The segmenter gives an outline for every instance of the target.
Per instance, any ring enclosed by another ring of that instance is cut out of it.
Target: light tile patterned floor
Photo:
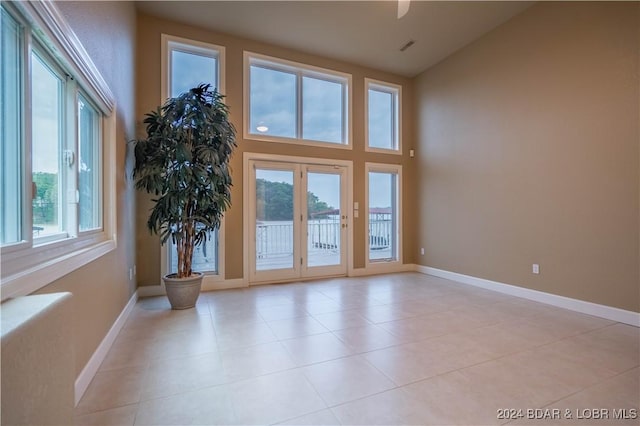
[[[638,328],[416,273],[408,273],[371,277],[327,280],[203,293],[194,310],[171,311],[164,296],[140,300],[76,410],[76,424],[85,425],[338,424],[640,424],[635,414],[640,409],[640,329]],[[610,419],[586,419],[604,408]],[[538,420],[526,417],[546,414],[559,419]],[[628,419],[612,419],[623,414]]]

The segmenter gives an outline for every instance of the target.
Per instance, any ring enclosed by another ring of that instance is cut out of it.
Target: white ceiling
[[[410,77],[418,74],[522,11],[534,3],[526,1],[412,1],[408,14],[397,20],[397,1],[388,1],[139,1],[136,6],[145,13],[192,25],[238,36],[262,41]],[[411,39],[416,43],[404,52],[398,50]]]

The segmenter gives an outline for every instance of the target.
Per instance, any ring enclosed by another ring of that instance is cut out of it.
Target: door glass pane
[[[22,241],[22,163],[21,159],[22,149],[22,117],[21,76],[22,69],[21,52],[22,39],[20,26],[8,14],[3,7],[1,21],[2,25],[1,40],[1,82],[0,118],[2,142],[0,146],[0,202],[0,245]]]
[[[308,215],[307,244],[308,251],[307,258],[307,267],[319,266],[339,265],[341,261],[341,213],[340,209],[341,183],[339,174],[320,173],[308,172],[307,177],[307,205]]]
[[[171,50],[171,61],[172,67],[171,69],[170,96],[175,97],[203,83],[212,85],[212,89],[218,86],[217,69],[217,59],[213,57],[205,56],[178,50]]]
[[[396,149],[395,135],[394,122],[395,124],[394,113],[394,96],[392,93],[369,89],[368,94],[368,142],[370,147],[388,149]]]
[[[343,85],[339,83],[310,77],[303,77],[303,139],[336,143],[343,143]]]
[[[98,112],[89,104],[83,96],[79,96],[78,103],[78,111],[79,121],[78,125],[79,145],[78,177],[79,191],[79,230],[81,231],[101,228],[101,183],[100,179],[101,173],[101,167],[100,124]]]
[[[297,78],[295,74],[254,66],[250,66],[250,133],[284,137],[295,138],[297,133],[296,127],[297,93]]]
[[[369,260],[398,260],[397,249],[397,237],[398,233],[397,220],[397,174],[391,173],[369,172],[369,228],[368,232],[369,236]]]
[[[64,231],[62,212],[63,207],[62,198],[63,189],[61,172],[62,140],[61,134],[62,112],[61,104],[63,84],[62,80],[55,74],[51,70],[36,53],[32,53],[32,177],[34,185],[34,191],[32,203],[33,209],[33,230],[34,238],[50,235]]]
[[[256,269],[260,271],[278,269],[290,269],[294,267],[294,233],[293,226],[294,204],[294,188],[293,184],[294,172],[289,170],[274,170],[256,169]]]

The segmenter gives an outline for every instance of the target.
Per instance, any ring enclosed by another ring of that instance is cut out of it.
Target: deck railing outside
[[[257,259],[279,258],[293,255],[293,221],[261,221],[256,224],[256,253]],[[309,254],[329,253],[334,254],[340,252],[340,230],[341,224],[339,220],[309,220],[307,225],[308,245],[307,249]],[[369,227],[370,250],[381,255],[385,252],[390,250],[390,246],[392,234],[392,220],[370,220]]]

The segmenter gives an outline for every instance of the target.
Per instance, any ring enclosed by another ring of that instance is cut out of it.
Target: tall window
[[[367,241],[368,253],[367,257],[368,263],[396,261],[401,261],[401,244],[400,240],[401,206],[400,200],[401,182],[401,166],[366,163],[367,175],[366,179],[367,187],[367,213],[368,234]]]
[[[260,55],[245,53],[248,90],[247,91],[247,124],[246,133],[251,137],[265,140],[312,144],[331,144],[335,146],[349,146],[349,119],[348,109],[350,75],[266,57]]]
[[[28,29],[2,7],[2,133],[3,137],[2,150],[2,247],[8,247],[14,244],[26,244],[34,246],[78,237],[83,231],[102,229],[102,142],[101,124],[103,116],[90,102],[85,92],[61,65],[33,37]],[[24,53],[25,33],[29,36],[29,58],[32,72],[25,78],[24,73],[27,60]],[[30,218],[25,217],[23,200],[31,199]],[[25,111],[24,100],[29,97],[31,108]],[[30,164],[30,174],[25,176],[26,164]],[[25,153],[30,153],[30,161],[26,162]],[[28,125],[30,132],[23,131]]]
[[[401,120],[401,87],[396,85],[365,79],[366,93],[367,123],[367,151],[394,151],[399,153],[401,148],[400,126]]]
[[[224,92],[223,82],[224,56],[224,47],[175,37],[163,34],[162,39],[165,53],[166,69],[164,73],[166,80],[166,96],[175,97],[201,84],[209,84],[220,92]],[[192,267],[194,271],[202,272],[206,274],[218,274],[220,265],[219,258],[219,230],[208,233],[207,240],[197,247],[194,255]],[[171,242],[168,245],[168,257],[167,268],[170,273],[177,273],[177,246]]]
[[[103,164],[112,164],[113,150],[104,148],[103,139],[114,132],[104,132],[104,122],[113,127],[113,103],[110,91],[84,51],[78,48],[79,41],[60,29],[66,28],[53,4],[45,2],[4,2],[1,7],[0,133],[2,137],[0,148],[0,241],[3,298],[27,294],[113,249],[115,245],[112,236],[115,213],[110,210],[105,230],[104,196],[113,194],[114,183],[112,170],[105,172]]]

